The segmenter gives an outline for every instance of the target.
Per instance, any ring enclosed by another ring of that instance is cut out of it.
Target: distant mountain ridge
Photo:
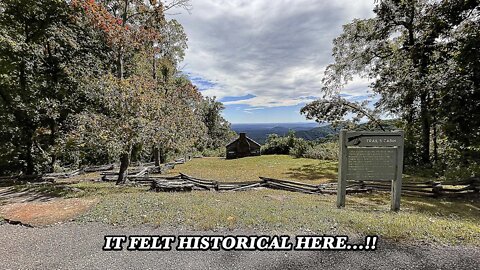
[[[269,134],[276,134],[280,136],[284,136],[288,134],[289,130],[294,130],[296,137],[311,141],[321,139],[338,133],[342,129],[342,125],[339,125],[335,128],[328,124],[323,125],[313,122],[307,122],[305,123],[276,123],[254,124],[232,124],[232,129],[238,133],[243,132],[247,133],[247,136],[259,143],[264,144]],[[397,119],[389,119],[387,120],[380,120],[380,122],[386,131],[396,130],[401,125]],[[381,131],[373,122],[368,122],[366,123],[362,123],[357,126],[357,130],[374,130]]]
[[[232,129],[238,133],[242,132],[247,133],[247,136],[259,143],[264,144],[269,134],[276,134],[280,136],[286,136],[290,130],[295,131],[296,137],[302,138],[306,140],[315,140],[326,137],[332,134],[339,133],[329,125],[320,126],[318,123],[306,122],[308,123],[284,123],[240,124],[232,124]]]

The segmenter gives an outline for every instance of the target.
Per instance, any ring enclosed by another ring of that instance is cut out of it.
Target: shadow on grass
[[[333,163],[320,163],[316,164],[311,164],[303,165],[299,167],[291,168],[286,174],[293,179],[306,180],[315,181],[313,180],[327,179],[331,182],[335,182],[337,175],[337,165]]]
[[[64,197],[71,193],[71,190],[63,184],[53,184],[31,185],[15,185],[7,187],[0,188],[0,198],[2,198],[3,203],[31,202],[42,202],[49,201],[55,198]]]
[[[441,198],[423,197],[415,195],[407,195],[409,196],[402,195],[401,202],[401,211],[412,211],[438,217],[447,217],[455,219],[466,219],[476,221],[480,221],[480,194],[469,194],[471,195],[454,198],[449,197]],[[390,192],[374,192],[376,193],[357,195],[356,196],[366,202],[376,205],[390,205]]]
[[[433,198],[413,197],[409,197],[404,199],[404,205],[414,208],[416,212],[427,213],[432,215],[449,217],[454,218],[468,219],[478,221],[480,220],[480,196],[477,194],[475,198],[471,196],[460,198]]]
[[[12,180],[1,180],[0,183],[0,188],[5,187],[11,187],[17,185],[19,185],[19,183]]]

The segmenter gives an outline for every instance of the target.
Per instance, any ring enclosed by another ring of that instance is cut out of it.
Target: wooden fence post
[[[401,142],[403,143],[396,147],[396,165],[395,178],[392,182],[391,191],[391,210],[394,211],[399,211],[400,209],[400,203],[402,183],[403,163],[403,156],[404,148],[403,150],[404,144],[403,145],[404,132],[402,131],[398,131],[401,135]]]
[[[337,192],[337,206],[338,208],[345,207],[346,187],[346,181],[347,159],[347,147],[345,141],[345,139],[347,131],[345,130],[341,130],[340,135],[339,142],[340,140],[339,159],[338,179]]]

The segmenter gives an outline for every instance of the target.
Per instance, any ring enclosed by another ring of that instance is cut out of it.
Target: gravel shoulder
[[[36,229],[7,224],[0,225],[0,269],[476,269],[480,263],[480,249],[473,247],[460,247],[423,245],[419,243],[414,244],[394,243],[380,239],[376,251],[226,251],[123,251],[115,252],[102,250],[105,235],[163,235],[206,234],[252,235],[256,232],[234,231],[219,233],[164,230],[148,226],[140,227],[119,227],[98,223],[65,223]]]

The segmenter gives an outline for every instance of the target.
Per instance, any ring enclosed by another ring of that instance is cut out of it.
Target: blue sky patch
[[[229,102],[234,101],[245,100],[250,99],[255,97],[257,96],[250,94],[246,94],[248,95],[240,96],[228,96],[223,98],[218,101],[223,102]]]
[[[226,105],[226,109],[223,112],[223,116],[227,119],[232,123],[277,123],[303,122],[307,121],[305,117],[300,114],[300,109],[306,104],[300,104],[293,106],[286,106],[265,108],[261,107],[253,107],[249,105],[241,104],[233,104],[229,105]]]
[[[192,76],[191,74],[187,74],[194,85],[196,85],[199,89],[201,91],[213,88],[214,87],[218,84],[216,83],[198,76]]]

